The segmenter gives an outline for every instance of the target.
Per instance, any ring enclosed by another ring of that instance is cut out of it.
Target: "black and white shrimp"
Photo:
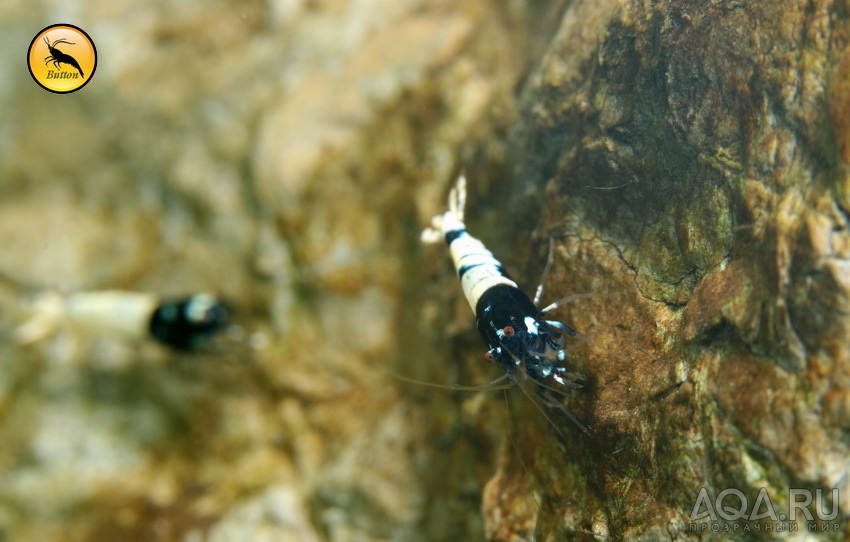
[[[33,318],[15,330],[15,338],[19,344],[28,344],[39,340],[55,332],[59,327],[68,326],[84,329],[89,331],[120,335],[129,339],[153,339],[178,350],[193,351],[205,344],[210,336],[224,328],[228,320],[228,310],[226,304],[212,294],[198,294],[178,299],[164,300],[155,294],[120,291],[98,291],[72,294],[65,296],[52,292],[43,295],[35,302]]]
[[[561,404],[553,394],[579,387],[578,376],[564,366],[567,356],[565,345],[567,336],[576,337],[576,331],[561,322],[544,319],[545,313],[557,307],[562,301],[551,304],[540,311],[536,304],[542,291],[539,287],[533,302],[508,274],[504,267],[480,241],[469,234],[464,223],[464,211],[466,196],[466,180],[462,175],[448,196],[448,211],[433,218],[431,227],[422,232],[422,242],[431,243],[444,239],[448,246],[465,296],[475,314],[477,329],[489,348],[484,358],[500,365],[507,379],[514,385],[529,379],[537,383],[546,406],[561,408],[583,431],[587,431]]]

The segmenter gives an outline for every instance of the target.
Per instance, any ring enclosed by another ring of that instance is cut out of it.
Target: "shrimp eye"
[[[492,363],[496,362],[495,361],[491,352],[490,353],[489,351],[484,354],[484,359],[489,362]]]
[[[502,329],[505,337],[510,337],[514,335],[515,333],[515,329],[511,326],[507,326]]]

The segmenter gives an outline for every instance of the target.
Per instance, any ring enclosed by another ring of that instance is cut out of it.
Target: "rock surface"
[[[239,327],[220,352],[181,356],[153,345],[67,329],[33,346],[0,345],[0,540],[113,541],[348,540],[661,540],[814,537],[802,521],[795,532],[774,532],[785,520],[719,521],[744,532],[689,531],[698,492],[737,488],[753,504],[763,487],[778,513],[788,510],[788,488],[850,491],[850,241],[850,4],[846,2],[624,1],[523,2],[410,0],[175,3],[131,1],[121,3],[5,4],[1,11],[0,107],[0,330],[10,335],[38,292],[123,289],[175,294],[209,289],[233,301]],[[434,383],[483,384],[495,378],[443,247],[423,247],[418,233],[443,206],[448,185],[462,168],[470,180],[468,224],[527,289],[534,290],[552,242],[555,263],[544,281],[544,301],[585,293],[552,314],[580,331],[569,361],[587,383],[566,402],[590,430],[587,436],[556,410],[538,409],[521,393],[448,391],[404,382],[392,374]],[[58,96],[35,86],[20,61],[33,34],[54,21],[83,26],[99,49],[94,80],[78,93]],[[850,500],[841,498],[839,515],[818,538],[846,537]]]

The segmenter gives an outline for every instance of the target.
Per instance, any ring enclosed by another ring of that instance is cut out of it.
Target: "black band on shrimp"
[[[161,303],[152,315],[150,322],[150,333],[156,339],[172,347],[183,350],[195,350],[226,324],[228,317],[228,311],[225,305],[215,297],[207,294],[199,294],[187,298]]]

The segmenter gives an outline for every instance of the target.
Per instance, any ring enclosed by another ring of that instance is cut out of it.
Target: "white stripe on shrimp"
[[[468,234],[463,218],[466,195],[466,178],[461,176],[449,196],[449,209],[441,215],[435,216],[432,220],[432,227],[422,232],[422,239],[426,242],[435,242],[443,238],[449,243],[450,254],[461,281],[461,288],[473,311],[484,293],[492,287],[501,284],[517,288],[517,284],[505,276],[503,266],[484,245],[481,241]]]

